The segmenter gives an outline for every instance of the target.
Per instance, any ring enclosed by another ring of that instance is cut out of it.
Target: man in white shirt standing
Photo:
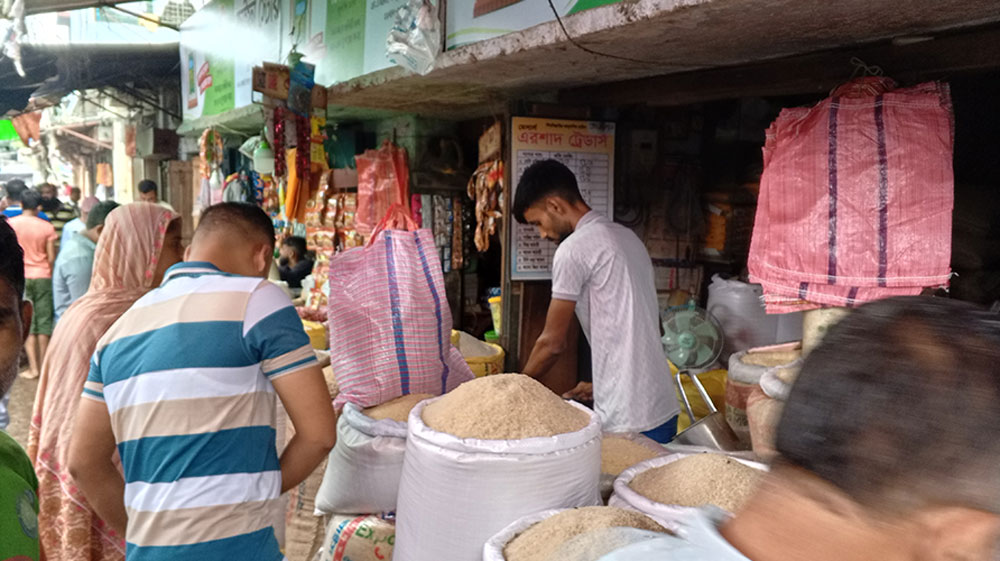
[[[607,432],[641,432],[659,442],[668,443],[675,435],[679,408],[660,338],[659,313],[651,261],[643,243],[631,230],[592,210],[582,199],[575,176],[566,166],[554,160],[535,162],[525,171],[518,185],[513,204],[514,217],[520,222],[534,225],[542,237],[559,244],[553,260],[552,298],[543,331],[536,342],[523,373],[536,378],[549,370],[568,346],[569,325],[575,312],[592,349],[593,383],[581,383],[567,397],[593,397],[594,408]]]

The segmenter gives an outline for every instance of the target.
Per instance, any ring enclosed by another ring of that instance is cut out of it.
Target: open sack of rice
[[[393,561],[479,561],[486,540],[519,518],[549,509],[599,505],[600,425],[595,414],[581,405],[565,401],[531,378],[515,374],[500,374],[469,381],[444,396],[422,402],[410,414],[406,451],[397,504],[397,535]]]
[[[635,542],[662,536],[667,530],[644,514],[632,510],[600,506],[549,510],[522,518],[508,526],[491,538],[484,547],[483,561],[594,561],[605,554]]]
[[[694,454],[673,454],[641,463],[627,470],[615,481],[614,492],[609,505],[637,510],[649,516],[670,530],[677,530],[685,518],[691,515],[695,509],[710,504],[731,512],[739,510],[756,490],[758,483],[768,469],[764,464],[715,453],[698,453]]]

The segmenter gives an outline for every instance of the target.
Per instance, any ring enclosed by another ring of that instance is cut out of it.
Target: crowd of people
[[[59,207],[44,208],[42,192],[7,184],[7,218],[0,219],[0,393],[6,393],[19,372],[22,346],[39,378],[26,452],[0,430],[0,558],[61,561],[283,559],[275,529],[285,522],[279,496],[305,479],[335,444],[336,415],[318,362],[289,296],[265,277],[274,265],[275,239],[271,219],[255,205],[224,202],[204,210],[189,246],[182,244],[180,216],[154,201],[120,205],[84,200],[77,205],[81,217],[63,222],[62,233],[79,220],[57,256]],[[657,536],[609,554],[600,561],[753,561],[886,559],[904,561],[997,560],[1000,537],[1000,370],[1000,323],[995,314],[946,298],[906,297],[866,304],[849,314],[806,359],[777,429],[778,456],[756,495],[734,517],[708,506],[678,536]],[[570,191],[547,191],[540,171],[534,199],[517,200],[518,218],[542,228],[547,237],[563,242],[583,231],[591,253],[571,244],[560,259],[560,282],[553,290],[559,317],[578,313],[589,291],[603,288],[586,273],[588,260],[598,259],[604,272],[618,257],[612,247],[599,247],[593,238],[610,239],[628,249],[634,240],[598,218]],[[547,323],[548,339],[534,349],[528,366],[542,371],[558,341]],[[295,430],[280,456],[276,448],[278,400]],[[306,252],[295,239],[280,249],[286,269],[295,270]],[[654,427],[653,437],[673,431],[675,419],[652,418],[635,421],[639,429]],[[606,404],[618,384],[594,379],[594,399]],[[584,314],[612,313],[612,294]],[[613,402],[622,419],[631,420],[628,404]],[[602,362],[594,377],[607,377],[614,365]],[[625,254],[627,272],[641,260]]]
[[[150,201],[123,205],[87,200],[78,205],[80,216],[65,222],[81,221],[56,254],[55,209],[41,218],[41,192],[6,185],[8,218],[0,220],[0,392],[7,393],[18,372],[22,345],[32,354],[28,377],[38,369],[39,381],[31,420],[27,454],[4,432],[0,438],[0,558],[67,560],[157,559],[282,558],[273,528],[284,516],[278,497],[304,479],[333,447],[335,419],[326,383],[294,307],[284,291],[264,279],[273,265],[274,233],[270,218],[256,206],[228,202],[205,210],[189,247],[182,247],[180,218],[169,207]],[[276,395],[297,431],[279,458],[276,451]]]

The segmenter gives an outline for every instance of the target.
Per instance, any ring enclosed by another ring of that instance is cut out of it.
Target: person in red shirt
[[[33,189],[28,189],[22,195],[22,214],[9,220],[10,225],[16,233],[18,241],[24,252],[25,286],[25,298],[33,303],[34,312],[26,345],[31,373],[25,376],[34,379],[39,376],[41,363],[45,355],[54,324],[54,311],[52,287],[52,272],[56,254],[56,242],[59,236],[52,224],[38,217],[42,197],[40,193]]]

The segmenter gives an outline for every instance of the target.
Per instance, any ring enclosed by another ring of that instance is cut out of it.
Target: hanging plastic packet
[[[26,76],[22,63],[22,57],[21,44],[27,34],[25,23],[25,0],[4,0],[0,5],[0,38],[2,38],[2,45],[0,45],[0,53],[11,60],[18,75],[22,77]]]
[[[433,70],[436,57],[441,51],[441,25],[437,13],[437,7],[428,0],[410,0],[397,11],[395,20],[387,39],[387,55],[390,61],[409,70],[423,75]]]

